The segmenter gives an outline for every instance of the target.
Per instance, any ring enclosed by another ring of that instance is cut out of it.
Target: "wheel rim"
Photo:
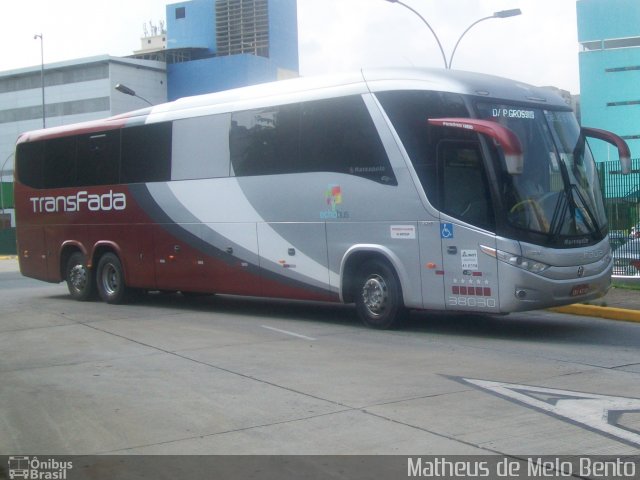
[[[102,282],[103,288],[105,292],[108,296],[112,296],[116,294],[120,287],[120,280],[118,272],[116,268],[110,263],[105,265],[102,271]]]
[[[82,265],[79,264],[72,267],[69,273],[69,279],[70,283],[74,290],[78,292],[82,292],[86,288],[88,279],[87,269]]]
[[[378,275],[372,275],[364,282],[362,293],[363,303],[367,311],[371,316],[376,317],[382,315],[387,308],[389,300],[388,289],[384,278]]]

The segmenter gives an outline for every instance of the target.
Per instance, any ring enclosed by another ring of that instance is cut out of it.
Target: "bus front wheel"
[[[378,260],[369,260],[363,264],[359,270],[358,280],[356,284],[355,299],[357,311],[362,322],[369,327],[379,329],[398,328],[406,317],[407,313],[403,303],[400,284],[393,270],[386,262]]]
[[[103,301],[110,304],[119,304],[126,302],[127,288],[124,281],[124,274],[121,262],[116,254],[110,253],[106,253],[100,259],[98,264],[96,277],[98,293]]]
[[[66,265],[65,278],[69,292],[72,298],[79,301],[86,301],[93,297],[95,290],[95,279],[92,272],[87,266],[85,256],[80,252],[74,252],[69,258]]]

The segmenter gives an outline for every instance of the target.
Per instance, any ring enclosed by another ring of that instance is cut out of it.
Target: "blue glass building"
[[[167,43],[166,47],[168,100],[297,76],[299,67],[298,55],[297,12],[296,0],[191,0],[168,5],[166,9],[167,27]]]
[[[579,55],[580,73],[582,125],[610,130],[625,138],[629,144],[633,158],[640,158],[640,0],[579,0],[577,4],[578,34],[581,50]],[[591,145],[597,160],[617,160],[615,149],[602,142],[591,141]]]

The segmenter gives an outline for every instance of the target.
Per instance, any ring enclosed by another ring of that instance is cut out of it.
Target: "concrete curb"
[[[615,320],[640,323],[640,311],[619,308],[611,307],[603,307],[580,304],[576,304],[567,306],[550,308],[548,310],[559,313],[587,316]]]
[[[15,255],[0,255],[0,260],[12,260],[17,259],[17,256]]]

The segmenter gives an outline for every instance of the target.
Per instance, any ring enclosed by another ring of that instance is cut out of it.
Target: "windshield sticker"
[[[497,118],[509,118],[522,119],[535,120],[535,111],[533,110],[516,109],[500,108],[492,108],[492,117]]]

